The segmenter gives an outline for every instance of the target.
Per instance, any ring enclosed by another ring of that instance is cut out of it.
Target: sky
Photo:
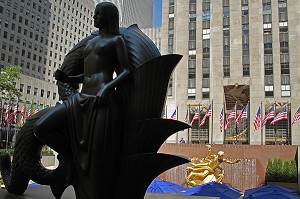
[[[161,27],[162,19],[161,21],[162,17],[162,0],[153,0],[153,27]]]

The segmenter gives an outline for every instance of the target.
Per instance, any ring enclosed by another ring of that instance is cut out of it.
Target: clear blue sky
[[[153,7],[154,5],[153,12],[153,27],[161,27],[162,19],[162,0],[153,0]]]

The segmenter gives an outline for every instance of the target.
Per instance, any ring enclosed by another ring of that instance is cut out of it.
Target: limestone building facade
[[[292,125],[294,116],[300,105],[300,55],[300,28],[299,24],[300,18],[298,11],[300,7],[300,1],[284,0],[189,0],[185,1],[177,0],[163,0],[162,10],[161,47],[162,54],[174,53],[184,55],[173,74],[169,84],[165,112],[168,119],[175,110],[177,110],[179,120],[184,121],[187,114],[189,124],[199,112],[199,117],[194,120],[191,129],[181,132],[169,138],[167,142],[173,143],[178,142],[181,137],[192,143],[214,143],[221,144],[225,143],[258,145],[263,144],[300,144],[300,124]],[[268,119],[263,127],[256,130],[253,123],[259,109],[261,110],[261,121],[270,112],[274,106],[275,117],[279,113],[283,118],[271,125],[273,118]],[[212,116],[206,118],[205,122],[199,126],[210,105],[212,105]],[[236,110],[236,114],[233,119],[229,119],[225,130],[226,119]],[[244,118],[236,120],[244,108]],[[225,117],[220,114],[223,109]]]
[[[22,69],[22,73],[21,80],[16,82],[16,86],[23,94],[21,101],[27,101],[29,105],[32,102],[41,105],[53,106],[59,99],[53,74],[59,67],[63,61],[64,57],[72,47],[89,34],[93,29],[93,16],[95,5],[93,0],[0,0],[0,44],[1,52],[0,67],[5,67],[11,65],[19,65]]]
[[[120,22],[120,26],[127,27],[133,24],[137,24],[138,25],[140,29],[151,28],[152,26],[153,5],[153,1],[151,0],[95,0],[96,3],[102,2],[106,1],[114,3],[117,6],[119,10]]]

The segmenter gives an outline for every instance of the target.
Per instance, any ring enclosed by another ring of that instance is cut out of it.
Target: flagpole
[[[224,101],[223,102],[223,121],[222,128],[224,141],[227,139],[226,138],[226,134],[225,130],[226,130],[225,128],[225,124],[226,120],[225,122],[226,116],[225,118],[226,114],[226,105]],[[223,145],[224,143],[223,141]]]
[[[238,143],[237,136],[237,122],[235,122],[235,131],[236,139],[235,137],[236,143],[237,144]],[[237,102],[236,100],[235,107],[235,119],[236,121],[237,111]]]
[[[7,127],[6,142],[6,152],[8,149],[8,138],[10,126],[10,115],[11,103],[11,101],[10,98],[8,103],[10,104],[9,106],[10,106],[8,111],[8,115],[6,121],[7,119],[6,123],[7,121]]]
[[[176,107],[176,118],[178,122],[179,113],[178,110],[178,104]],[[176,134],[176,143],[178,143],[178,131]]]
[[[261,129],[261,145],[264,145],[264,137],[263,133],[262,120],[263,117],[262,116],[263,111],[262,106],[262,100],[260,105],[261,113],[260,125]]]
[[[197,127],[198,133],[198,144],[200,144],[200,131],[199,127],[200,117],[200,102],[198,105],[198,123]]]
[[[274,126],[275,134],[275,144],[276,146],[277,138],[277,130],[276,126],[277,127],[275,122]],[[276,102],[275,100],[274,107],[274,116],[273,121],[274,119],[274,117],[275,119],[277,115],[276,112]]]
[[[211,135],[210,144],[213,144],[213,100],[212,98],[211,105],[211,122],[212,120],[211,125]]]
[[[288,127],[287,136],[288,134],[290,143],[289,144],[293,143],[292,142],[291,138],[292,139],[290,132],[290,128],[289,127],[290,123],[289,119],[290,121],[289,112],[290,114],[289,109],[289,102],[287,102],[287,113]]]
[[[166,118],[168,118],[167,115],[167,105],[165,105],[165,110]]]
[[[187,119],[189,125],[190,123],[190,103],[188,106],[188,118]],[[190,128],[188,128],[188,143],[190,143]]]
[[[250,112],[250,101],[248,101],[247,106],[247,119],[248,123],[247,121],[248,127],[247,125],[248,133],[248,140],[250,145],[250,115],[251,117]]]

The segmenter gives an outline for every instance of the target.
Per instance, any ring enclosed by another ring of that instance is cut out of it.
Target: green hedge
[[[296,161],[294,160],[283,160],[279,158],[276,158],[272,160],[268,160],[268,164],[266,170],[266,181],[271,182],[287,182],[296,183],[297,181],[297,168]]]
[[[42,155],[54,155],[53,151],[51,150],[42,150]],[[4,149],[0,149],[0,153],[5,152],[10,153],[8,154],[13,155],[14,150],[12,149],[6,149],[8,150]]]

